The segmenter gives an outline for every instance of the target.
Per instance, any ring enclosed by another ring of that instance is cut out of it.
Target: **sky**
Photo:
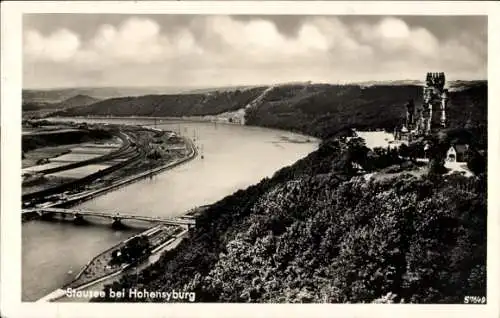
[[[205,87],[270,84],[298,81],[337,83],[376,80],[424,79],[426,72],[445,72],[449,80],[474,80],[487,78],[487,17],[475,16],[307,16],[292,15],[282,16],[257,15],[233,16],[145,14],[141,15],[111,14],[24,14],[23,19],[23,88],[35,88],[127,86],[132,87]]]

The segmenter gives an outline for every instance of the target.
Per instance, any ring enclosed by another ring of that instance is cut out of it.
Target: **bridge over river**
[[[73,218],[74,222],[83,221],[85,216],[94,217],[98,217],[113,220],[113,225],[119,225],[122,220],[136,220],[180,226],[188,228],[195,226],[196,222],[194,217],[187,215],[175,218],[168,218],[152,216],[145,216],[126,214],[111,212],[101,212],[78,209],[69,209],[51,207],[32,209],[22,211],[23,216],[33,215],[35,212],[40,218],[49,219],[56,215],[59,215],[65,218],[69,216]]]

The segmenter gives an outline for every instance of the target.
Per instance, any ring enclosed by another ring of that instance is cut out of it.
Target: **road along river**
[[[202,122],[165,121],[157,124],[157,128],[176,131],[194,140],[199,149],[199,155],[196,159],[156,175],[152,178],[147,178],[90,200],[76,207],[88,210],[103,211],[114,211],[125,214],[172,217],[180,215],[194,207],[212,203],[238,190],[260,181],[263,177],[270,176],[282,167],[292,164],[317,148],[318,140],[293,133],[263,128]],[[22,224],[22,301],[34,301],[69,282],[84,265],[94,256],[104,250],[145,228],[147,223],[135,224],[136,228],[124,231],[114,231],[107,225],[78,227],[67,223],[55,223],[40,221],[31,221]],[[76,122],[103,122],[120,124],[153,125],[155,121],[144,119],[69,119]]]

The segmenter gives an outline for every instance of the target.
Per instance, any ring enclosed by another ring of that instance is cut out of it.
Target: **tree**
[[[429,147],[427,151],[429,159],[429,174],[443,174],[448,170],[444,167],[446,152],[449,147],[449,143],[445,140],[443,140],[444,137],[440,135],[436,138],[431,138],[428,142]]]
[[[357,163],[367,170],[370,168],[367,165],[367,156],[370,149],[366,147],[365,139],[358,137],[349,140],[347,144],[347,160],[350,161],[352,168],[352,163]]]
[[[410,157],[410,148],[406,144],[402,144],[399,148],[399,155],[404,158],[406,158]]]
[[[124,246],[119,249],[112,252],[112,258],[110,262],[112,264],[121,264],[126,263],[130,264],[149,254],[151,252],[151,248],[149,240],[147,236],[142,235],[131,238]]]

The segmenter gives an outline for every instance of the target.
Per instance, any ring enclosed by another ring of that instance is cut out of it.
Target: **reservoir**
[[[157,122],[156,127],[166,130],[178,131],[184,136],[194,139],[199,151],[198,157],[184,164],[95,198],[76,207],[88,210],[103,211],[110,211],[126,214],[172,217],[180,215],[197,206],[213,203],[238,190],[259,182],[262,178],[271,176],[281,168],[292,164],[317,148],[319,140],[288,132],[264,128],[203,122],[169,121]],[[31,221],[22,224],[22,301],[34,301],[69,282],[93,256],[145,228],[146,224],[137,224],[134,228],[123,231],[112,230],[107,224],[83,226],[77,226],[70,223],[54,223],[42,221]],[[153,126],[155,121],[146,119],[72,119],[76,122],[128,124]]]

